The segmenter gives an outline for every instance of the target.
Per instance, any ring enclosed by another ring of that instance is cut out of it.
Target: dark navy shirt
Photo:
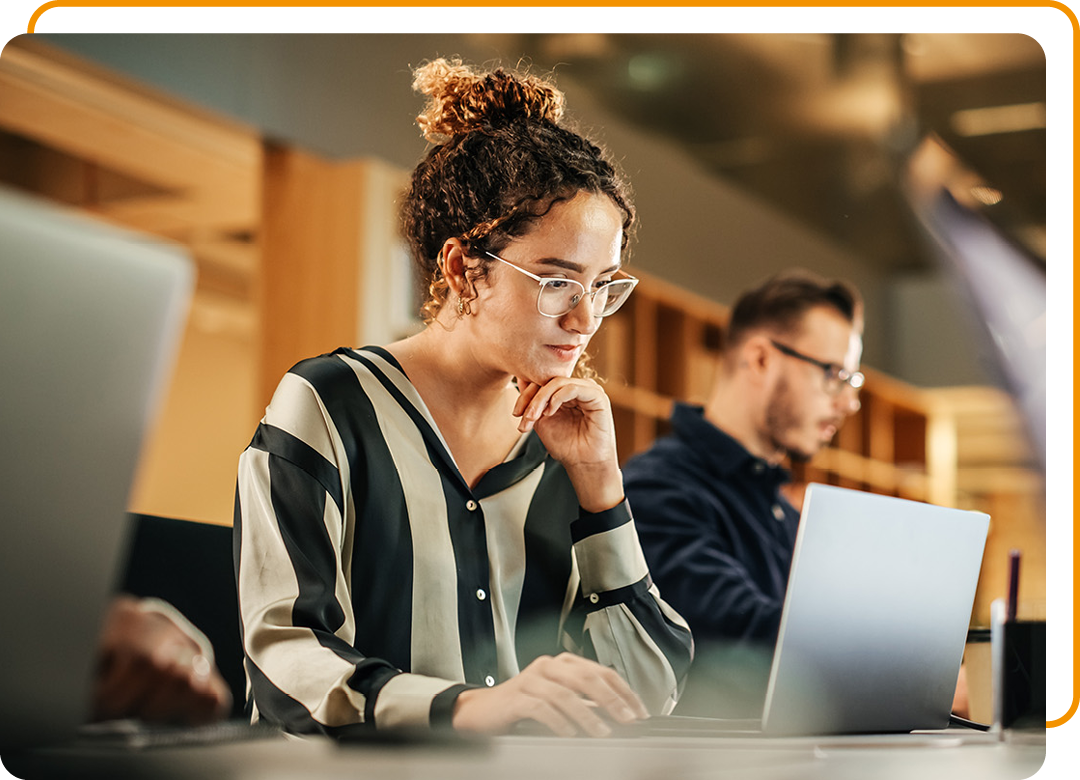
[[[633,510],[637,528],[651,573],[665,600],[687,620],[697,640],[746,640],[771,646],[777,635],[799,518],[799,514],[778,490],[791,474],[751,454],[739,442],[703,418],[703,408],[676,403],[672,418],[673,434],[657,441],[651,449],[629,460],[623,469],[626,493]]]

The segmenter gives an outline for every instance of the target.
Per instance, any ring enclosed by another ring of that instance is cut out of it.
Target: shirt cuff
[[[628,587],[646,579],[648,575],[648,568],[642,551],[628,503],[624,501],[618,505],[599,513],[590,513],[582,510],[578,520],[571,524],[571,534],[581,579],[582,594],[596,604],[599,594]]]
[[[374,707],[374,724],[377,729],[388,729],[406,727],[416,728],[434,726],[433,717],[446,718],[447,698],[451,717],[455,698],[465,686],[443,679],[408,673],[400,673],[390,678],[379,690]]]
[[[477,688],[481,686],[465,684],[456,684],[436,695],[431,704],[429,718],[432,729],[451,729],[454,709],[456,701],[460,694],[466,690]]]

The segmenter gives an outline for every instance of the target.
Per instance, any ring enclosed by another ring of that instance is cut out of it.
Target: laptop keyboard
[[[138,749],[229,743],[280,737],[283,733],[280,728],[264,723],[251,724],[248,720],[233,719],[207,725],[190,727],[150,724],[135,720],[120,720],[84,725],[79,728],[76,739],[77,746],[119,746]]]

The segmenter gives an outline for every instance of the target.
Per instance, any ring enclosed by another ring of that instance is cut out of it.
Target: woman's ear
[[[475,273],[477,267],[469,263],[468,255],[459,239],[454,238],[446,240],[440,253],[439,263],[448,287],[449,297],[456,308],[459,316],[474,314],[473,305],[477,298],[477,293],[471,273]]]
[[[467,276],[468,267],[466,254],[460,240],[456,238],[451,238],[444,243],[439,258],[439,264],[452,296],[457,298],[470,297],[471,284]]]

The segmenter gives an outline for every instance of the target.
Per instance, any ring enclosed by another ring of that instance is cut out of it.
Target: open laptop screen
[[[763,715],[763,731],[770,735],[882,733],[946,728],[963,653],[989,525],[988,515],[826,485],[810,484],[804,502]]]
[[[157,408],[186,315],[194,277],[191,263],[177,247],[106,226],[12,191],[0,189],[0,439],[4,445],[0,473],[0,511],[4,524],[4,542],[0,550],[0,620],[5,636],[0,645],[0,748],[28,746],[66,737],[85,717],[98,630],[126,546],[127,500],[144,433]]]

